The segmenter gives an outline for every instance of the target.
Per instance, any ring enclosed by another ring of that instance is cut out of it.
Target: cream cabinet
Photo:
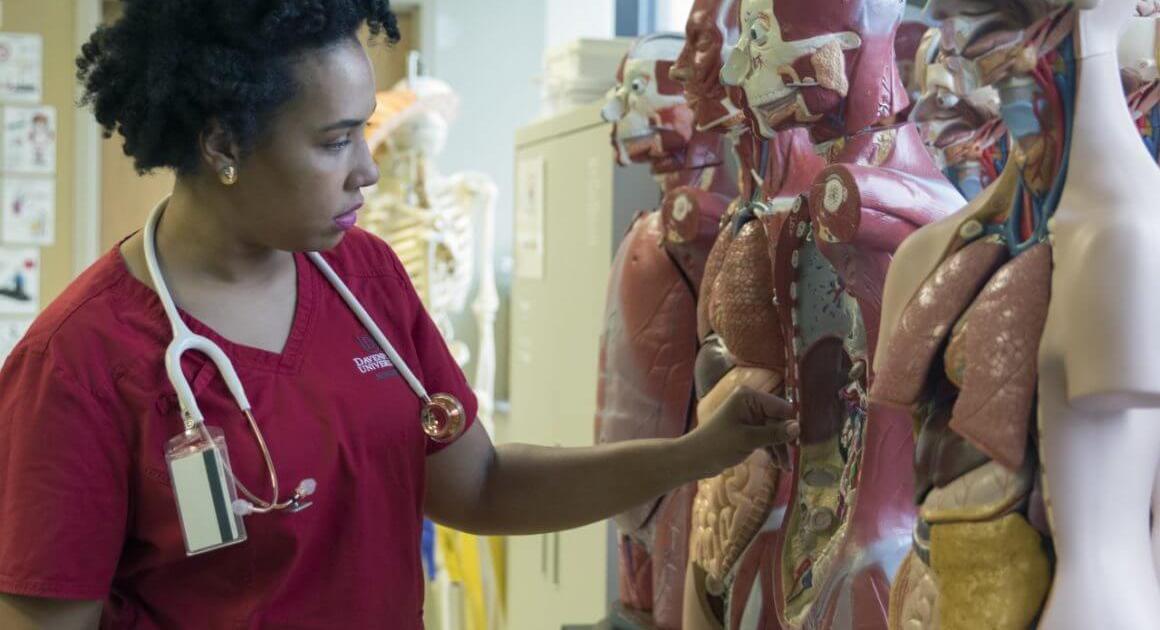
[[[610,143],[611,126],[600,119],[600,104],[591,104],[533,124],[516,132],[515,270],[511,297],[510,372],[511,419],[507,436],[510,441],[563,446],[592,445],[599,349],[608,274],[615,249],[636,212],[658,206],[659,191],[646,166],[616,167]],[[508,542],[508,617],[510,630],[553,630],[569,624],[591,624],[605,618],[616,591],[615,555],[608,522],[556,534],[510,538]]]

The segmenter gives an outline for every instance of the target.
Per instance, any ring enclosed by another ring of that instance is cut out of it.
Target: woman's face
[[[374,77],[369,59],[360,43],[352,38],[334,46],[309,53],[295,64],[299,94],[276,113],[268,130],[250,154],[239,162],[237,184],[227,190],[244,210],[234,219],[238,232],[245,235],[256,245],[287,251],[312,251],[333,248],[353,223],[344,222],[363,204],[361,189],[374,184],[379,175],[365,139],[364,126],[376,107]]]

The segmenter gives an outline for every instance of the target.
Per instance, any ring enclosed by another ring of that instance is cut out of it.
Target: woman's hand
[[[713,476],[726,469],[742,462],[757,448],[768,447],[779,467],[788,468],[789,459],[787,445],[798,438],[800,429],[791,404],[780,397],[742,386],[730,394],[724,403],[708,418],[702,418],[699,427],[681,438],[687,461],[698,471],[701,478]]]

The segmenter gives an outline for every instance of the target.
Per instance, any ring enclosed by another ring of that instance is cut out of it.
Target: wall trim
[[[75,214],[73,248],[73,271],[76,276],[94,262],[99,257],[101,222],[101,131],[91,111],[84,107],[77,107],[74,112],[75,120]],[[94,30],[101,24],[103,11],[102,0],[76,0],[75,41],[75,52],[79,54],[81,46],[86,43]],[[78,82],[76,93],[78,101],[83,90]]]

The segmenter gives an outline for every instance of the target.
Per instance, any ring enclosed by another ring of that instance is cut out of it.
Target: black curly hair
[[[293,73],[293,61],[304,53],[330,46],[356,34],[361,24],[367,24],[373,37],[384,34],[391,45],[399,40],[398,24],[387,0],[123,0],[123,16],[113,24],[96,29],[77,59],[77,76],[84,88],[81,105],[91,105],[108,138],[116,131],[124,137],[124,153],[133,158],[138,173],[168,167],[183,175],[199,170],[197,139],[211,121],[216,121],[231,134],[244,153],[252,149],[270,121],[272,113],[294,97],[298,88]]]

